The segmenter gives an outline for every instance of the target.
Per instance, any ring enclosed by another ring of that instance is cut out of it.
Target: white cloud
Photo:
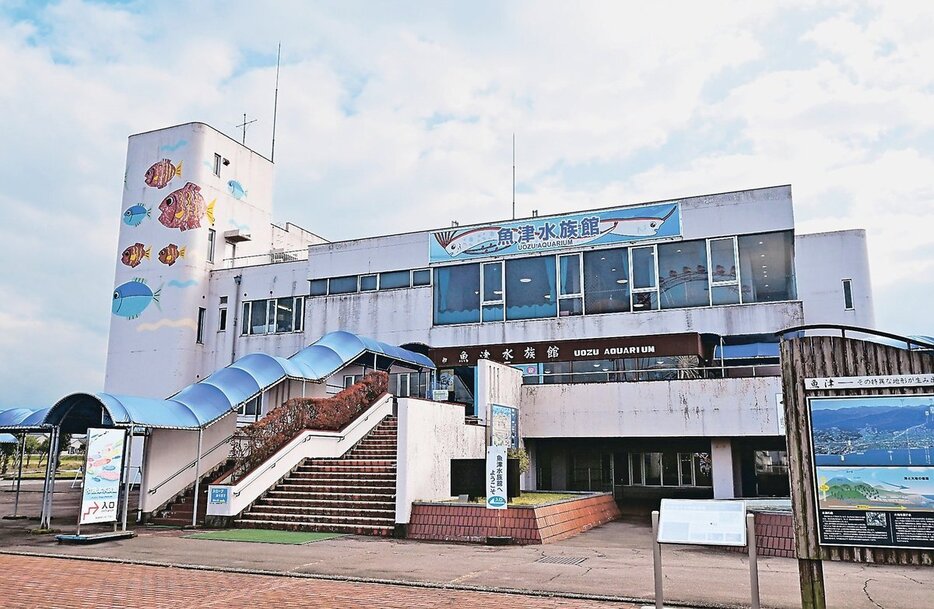
[[[868,228],[875,285],[880,292],[904,291],[905,298],[879,298],[877,320],[884,329],[907,332],[926,329],[909,303],[934,299],[931,226],[934,196],[928,181],[932,171],[933,10],[924,3],[822,2],[664,4],[529,2],[454,5],[279,2],[260,9],[252,2],[114,5],[68,0],[44,8],[21,2],[0,10],[0,93],[5,145],[0,148],[0,259],[17,263],[0,277],[0,295],[29,302],[4,319],[6,353],[15,346],[37,370],[47,361],[72,368],[68,378],[42,384],[28,398],[44,404],[73,389],[99,389],[113,273],[126,138],[129,134],[192,120],[203,120],[234,136],[243,111],[260,120],[250,128],[248,144],[262,152],[270,150],[275,43],[283,41],[277,152],[276,215],[333,239],[509,217],[512,133],[517,134],[520,215],[536,208],[543,213],[792,182],[799,229]],[[11,374],[0,365],[0,382]]]

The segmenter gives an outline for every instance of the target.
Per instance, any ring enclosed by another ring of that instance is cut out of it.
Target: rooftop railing
[[[283,263],[308,260],[308,248],[294,250],[272,250],[266,253],[228,258],[222,259],[222,268],[237,268],[270,264]]]
[[[781,375],[781,366],[776,363],[751,365],[678,368],[653,368],[638,370],[547,373],[523,376],[523,384],[530,385],[555,384],[578,384],[593,383],[661,381],[735,378],[776,377]]]

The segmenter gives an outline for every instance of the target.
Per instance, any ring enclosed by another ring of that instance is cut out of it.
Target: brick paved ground
[[[489,607],[535,609],[632,609],[636,605],[482,592],[419,588],[381,584],[343,582],[194,570],[24,556],[0,555],[0,606],[12,608],[73,609],[90,606],[95,609],[207,607],[237,608],[244,607],[347,609],[365,608],[412,609]]]

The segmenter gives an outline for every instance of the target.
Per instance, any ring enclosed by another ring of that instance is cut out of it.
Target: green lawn
[[[574,498],[581,498],[580,494],[540,492],[523,492],[520,496],[510,500],[508,506],[533,506],[546,504]],[[483,497],[473,499],[473,503],[478,503],[485,504],[487,498]]]
[[[342,534],[292,531],[285,531],[261,529],[228,529],[193,534],[185,536],[191,539],[208,540],[284,544],[299,545],[341,537]]]

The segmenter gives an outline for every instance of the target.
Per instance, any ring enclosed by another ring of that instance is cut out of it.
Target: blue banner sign
[[[432,264],[489,257],[529,254],[585,246],[631,243],[651,239],[681,237],[680,203],[676,202],[626,207],[575,214],[530,219],[431,232],[429,257]]]

